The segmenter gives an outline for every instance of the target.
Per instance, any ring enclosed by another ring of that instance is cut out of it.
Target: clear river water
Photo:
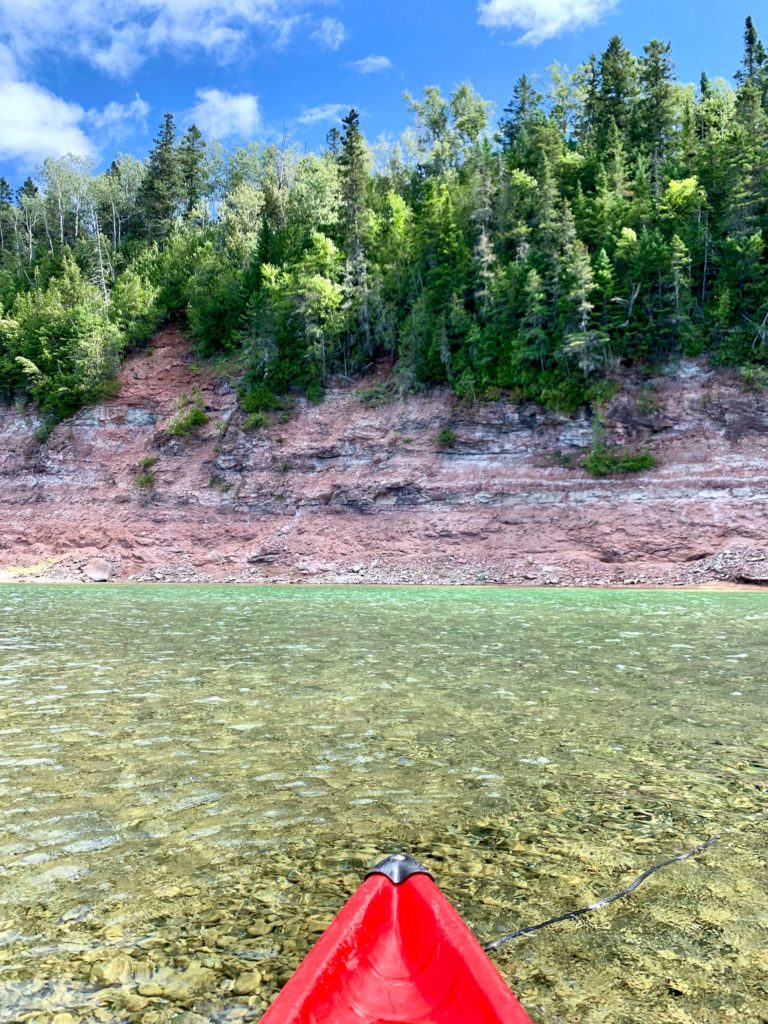
[[[578,922],[566,923],[509,944],[494,960],[537,1024],[711,1024],[768,1022],[768,825],[758,816],[768,805],[768,593],[410,589],[109,586],[0,587],[0,1021],[69,1024],[88,1021],[190,1024],[255,1020],[370,865],[383,855],[403,849],[424,861],[482,941],[616,892],[651,864],[685,850],[726,827],[734,830],[703,856],[658,873],[627,899]]]

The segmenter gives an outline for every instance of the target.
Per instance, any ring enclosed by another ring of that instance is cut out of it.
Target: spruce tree
[[[207,144],[202,134],[196,125],[192,124],[182,137],[178,146],[177,157],[181,196],[182,201],[187,214],[191,213],[206,194],[209,187],[209,178],[206,165]]]
[[[653,39],[644,49],[644,56],[640,61],[640,77],[642,96],[638,106],[638,121],[635,134],[637,142],[650,157],[652,190],[657,197],[662,192],[661,169],[667,153],[673,131],[675,114],[675,101],[673,81],[673,68],[670,45]]]
[[[752,17],[748,16],[745,23],[744,42],[744,56],[742,66],[736,73],[735,78],[741,84],[749,83],[757,85],[760,74],[766,63],[767,57],[765,47],[760,39]]]
[[[624,46],[622,39],[617,35],[612,37],[599,65],[599,79],[600,83],[595,114],[598,146],[602,144],[610,128],[611,122],[615,122],[623,137],[628,137],[629,129],[633,119],[635,103],[639,92],[638,73],[638,61]]]
[[[16,201],[19,206],[24,199],[36,199],[39,195],[39,189],[31,177],[28,176],[20,187],[16,191]]]
[[[368,177],[366,145],[359,128],[359,113],[353,108],[342,122],[343,129],[340,141],[339,163],[341,196],[341,224],[343,235],[343,250],[346,257],[346,271],[347,286],[360,330],[365,354],[371,354],[372,338],[367,276],[367,267],[363,241],[363,232],[366,209],[366,192]]]
[[[139,203],[146,233],[152,238],[162,242],[168,235],[181,200],[181,191],[179,167],[175,144],[175,128],[173,114],[167,112],[148,158],[146,174],[142,183],[139,195]]]
[[[544,119],[541,107],[542,98],[526,75],[521,75],[514,88],[512,100],[504,110],[504,115],[499,123],[498,136],[504,150],[516,156],[526,149],[533,128]]]
[[[326,147],[329,154],[335,158],[339,155],[341,144],[341,134],[338,129],[334,126],[329,131],[326,138]]]
[[[359,126],[359,113],[353,108],[342,122],[343,130],[341,137],[339,159],[342,209],[341,216],[346,258],[355,258],[362,245],[362,227],[365,210],[365,198],[367,182],[367,161],[366,147]]]
[[[5,250],[6,219],[10,213],[9,209],[13,200],[13,194],[10,185],[5,177],[0,177],[0,251]]]

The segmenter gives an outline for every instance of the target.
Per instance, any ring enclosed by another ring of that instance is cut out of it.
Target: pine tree
[[[598,319],[605,326],[608,312],[615,293],[614,274],[613,264],[609,258],[605,249],[601,248],[593,258],[593,269],[595,312]]]
[[[752,17],[748,16],[745,23],[744,42],[744,54],[742,66],[735,74],[736,80],[741,84],[749,83],[756,85],[761,72],[766,63],[767,57],[765,47],[760,39]]]
[[[527,76],[523,75],[518,80],[514,88],[512,100],[504,110],[504,115],[498,125],[498,137],[504,151],[510,158],[516,167],[535,173],[538,165],[537,128],[543,123],[542,97],[534,87]]]
[[[599,65],[599,80],[600,84],[595,113],[597,144],[601,146],[610,129],[611,123],[615,123],[624,138],[628,137],[634,114],[634,109],[639,90],[638,73],[638,61],[625,47],[620,37],[617,35],[612,37]]]
[[[0,252],[5,251],[6,231],[6,224],[10,211],[13,200],[13,193],[9,183],[5,177],[0,177]]]
[[[31,177],[27,177],[23,183],[16,191],[16,204],[20,226],[23,230],[28,266],[33,264],[38,236],[38,228],[43,216],[44,201],[41,197],[37,186]]]
[[[531,268],[525,280],[523,291],[525,312],[521,324],[521,336],[527,356],[537,361],[542,372],[546,366],[546,360],[549,343],[547,328],[548,317],[546,292],[540,276],[536,269]]]
[[[209,190],[210,183],[206,164],[207,144],[202,134],[196,125],[192,124],[183,136],[178,145],[177,156],[178,171],[182,201],[187,214],[191,214]]]
[[[590,151],[594,148],[595,136],[599,119],[599,77],[597,56],[593,52],[587,62],[579,67],[575,75],[576,86],[582,98],[581,108],[575,122],[575,137],[580,147],[585,151]]]
[[[39,197],[39,188],[31,177],[28,176],[20,187],[16,191],[16,198],[17,204],[21,204],[24,199],[35,199]]]
[[[329,154],[335,158],[339,155],[341,144],[341,132],[334,126],[329,131],[326,138],[326,147]]]
[[[745,23],[744,42],[744,54],[742,66],[736,73],[734,77],[740,86],[740,94],[752,93],[758,98],[763,109],[768,108],[768,54],[765,47],[760,38],[752,18],[748,16]],[[747,98],[747,105],[752,101]]]
[[[362,337],[364,352],[370,356],[372,347],[372,336],[368,289],[366,256],[364,251],[363,232],[366,213],[366,194],[368,178],[367,148],[359,126],[359,113],[353,108],[342,122],[343,128],[340,144],[339,164],[341,195],[341,224],[343,235],[343,247],[347,265],[347,280]]]
[[[343,120],[343,131],[341,136],[339,161],[341,186],[341,218],[344,235],[345,253],[348,259],[355,258],[362,246],[362,228],[365,211],[365,198],[367,183],[367,158],[366,147],[359,126],[359,114],[353,108]]]
[[[148,158],[147,171],[139,193],[139,202],[146,233],[161,242],[167,237],[181,201],[181,188],[179,168],[175,144],[175,128],[173,114],[167,113],[165,117]]]
[[[640,61],[640,78],[642,93],[638,106],[638,123],[635,135],[638,142],[650,156],[651,172],[651,185],[654,195],[660,195],[662,186],[662,165],[667,155],[674,126],[675,104],[673,81],[673,67],[670,45],[653,40],[644,48],[644,56]]]

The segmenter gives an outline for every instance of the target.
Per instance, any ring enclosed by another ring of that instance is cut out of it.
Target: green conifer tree
[[[167,237],[179,208],[182,195],[179,167],[175,143],[175,129],[173,113],[166,113],[147,163],[147,170],[139,192],[139,204],[146,233],[151,237],[161,242]]]
[[[182,137],[178,145],[177,159],[181,198],[187,214],[191,214],[209,190],[210,185],[208,171],[206,164],[207,150],[207,143],[197,126],[192,124]]]

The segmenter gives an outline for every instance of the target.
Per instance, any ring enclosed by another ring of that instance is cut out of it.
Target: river
[[[404,849],[430,865],[440,885],[482,940],[618,891],[646,867],[730,826],[736,830],[701,857],[657,874],[629,898],[581,922],[560,925],[509,945],[494,960],[537,1024],[669,1022],[762,1024],[768,1017],[768,827],[751,817],[768,806],[768,594],[412,588],[263,588],[99,585],[0,587],[0,1021],[57,1024],[90,1021],[154,1024],[255,1020],[372,862]]]

